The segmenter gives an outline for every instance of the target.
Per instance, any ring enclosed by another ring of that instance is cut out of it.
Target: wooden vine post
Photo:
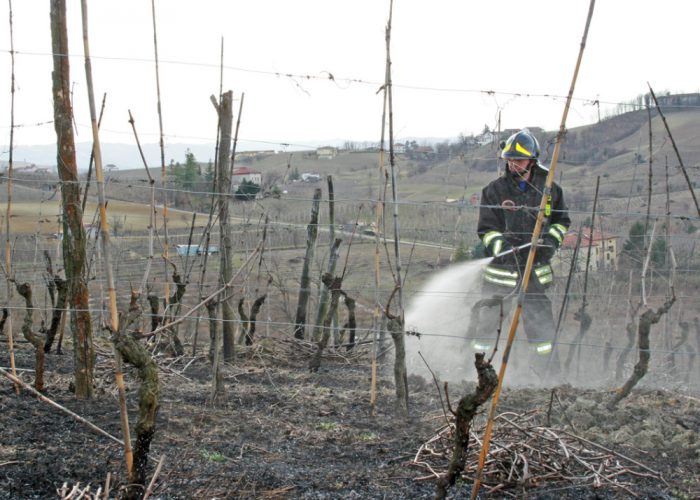
[[[77,169],[74,138],[72,124],[72,105],[70,101],[70,73],[68,44],[65,0],[51,0],[51,27],[53,62],[53,86],[54,124],[57,140],[57,159],[58,173],[61,180],[62,218],[63,231],[62,246],[65,274],[69,285],[68,299],[71,311],[71,327],[73,335],[75,392],[77,399],[91,399],[93,394],[94,360],[95,356],[92,340],[92,326],[89,308],[89,295],[86,277],[86,237],[80,200],[80,184]]]
[[[219,212],[220,246],[220,272],[219,283],[228,287],[233,273],[233,247],[229,215],[231,196],[231,184],[230,157],[232,137],[232,110],[233,96],[232,91],[228,91],[221,95],[221,103],[216,107],[219,114],[220,132],[217,171],[216,175]],[[222,310],[223,328],[223,361],[228,362],[233,361],[235,349],[235,310],[232,289],[227,289],[220,302]]]

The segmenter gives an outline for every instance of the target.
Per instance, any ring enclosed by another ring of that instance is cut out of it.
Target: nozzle
[[[531,243],[527,243],[522,245],[521,245],[502,252],[496,255],[494,255],[494,258],[498,258],[523,249],[528,247],[531,246]]]

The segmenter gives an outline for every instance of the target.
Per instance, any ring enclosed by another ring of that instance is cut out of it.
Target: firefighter
[[[477,232],[488,256],[495,257],[484,268],[482,274],[482,294],[487,297],[504,296],[504,317],[523,277],[529,247],[518,251],[517,247],[531,242],[542,197],[545,192],[548,169],[539,162],[540,148],[537,140],[526,128],[509,137],[502,146],[501,157],[507,162],[504,174],[487,185],[482,191]],[[541,379],[549,367],[550,375],[559,373],[559,361],[553,349],[555,330],[551,303],[545,292],[554,279],[550,260],[563,241],[570,223],[561,187],[554,183],[547,195],[541,237],[537,247],[534,264],[526,293],[523,301],[522,318],[530,352],[530,365]],[[496,335],[501,315],[500,306],[481,309],[478,322],[478,337],[471,342],[476,351],[491,347],[492,342],[483,341]]]

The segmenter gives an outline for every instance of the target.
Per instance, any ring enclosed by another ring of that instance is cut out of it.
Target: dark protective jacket
[[[501,252],[505,243],[516,246],[531,242],[532,236],[544,190],[548,170],[538,163],[532,167],[532,174],[524,191],[520,187],[519,178],[506,168],[506,173],[486,186],[482,191],[477,231],[485,247],[487,255],[493,256]],[[570,224],[570,220],[561,188],[554,182],[546,206],[541,235],[545,243],[557,249],[561,244]],[[526,251],[522,257],[515,254],[508,258],[490,263],[484,270],[484,279],[488,282],[504,286],[515,287],[525,265]],[[550,263],[537,258],[534,272],[541,284],[547,286],[553,279]],[[547,252],[537,252],[543,255]]]

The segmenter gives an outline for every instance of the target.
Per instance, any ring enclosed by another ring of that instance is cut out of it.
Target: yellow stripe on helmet
[[[518,143],[516,141],[515,146],[516,151],[517,151],[526,155],[530,157],[534,156],[533,155],[530,151],[523,147]]]

